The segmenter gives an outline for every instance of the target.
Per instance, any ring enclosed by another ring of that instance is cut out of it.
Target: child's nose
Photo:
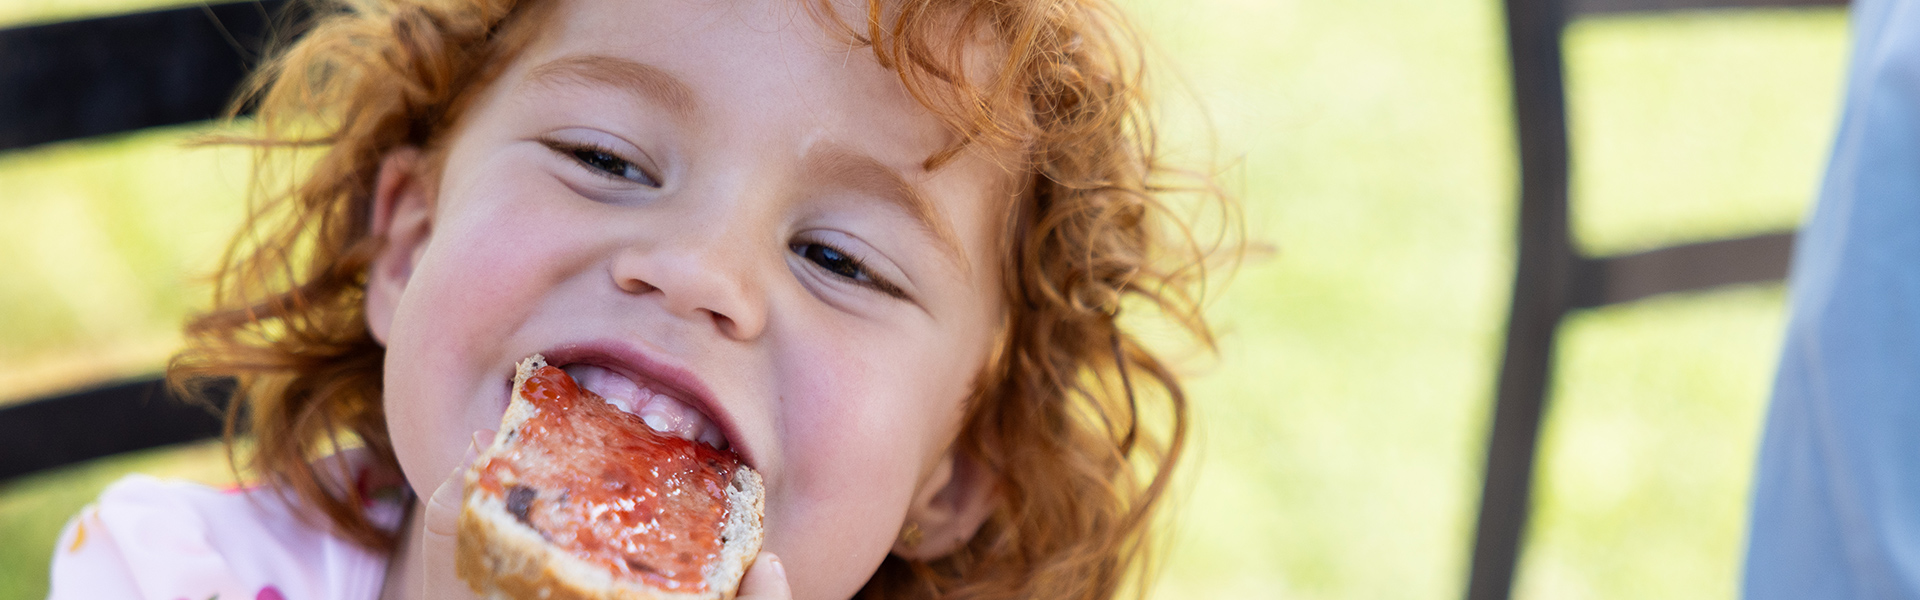
[[[723,335],[736,340],[750,340],[760,335],[766,323],[767,301],[754,284],[750,271],[740,260],[730,260],[725,240],[713,240],[718,243],[684,245],[671,249],[665,244],[625,247],[612,259],[611,272],[615,285],[625,293],[640,297],[651,296],[673,315],[689,320],[708,320]],[[738,243],[730,249],[739,252]]]

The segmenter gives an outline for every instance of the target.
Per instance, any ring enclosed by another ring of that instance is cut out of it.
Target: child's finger
[[[777,556],[769,552],[762,551],[756,558],[753,564],[746,573],[740,586],[736,600],[791,600],[792,595],[784,567]]]
[[[464,457],[459,464],[428,498],[424,512],[425,526],[429,535],[453,536],[457,531],[458,521],[464,486],[465,471],[485,446],[491,445],[495,432],[487,429],[474,432]]]
[[[469,587],[457,578],[454,569],[454,558],[466,470],[484,447],[492,443],[494,431],[475,431],[465,456],[460,463],[426,500],[423,510],[424,531],[419,558],[422,562],[424,598],[472,598]]]

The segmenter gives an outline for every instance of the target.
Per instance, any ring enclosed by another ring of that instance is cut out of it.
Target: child
[[[263,197],[219,272],[216,308],[189,324],[190,346],[172,363],[175,382],[238,377],[257,488],[226,494],[137,478],[115,486],[70,525],[56,553],[54,598],[438,598],[470,595],[454,576],[450,551],[464,465],[498,425],[516,361],[538,352],[610,399],[663,393],[679,434],[731,448],[766,478],[766,547],[743,583],[742,597],[1108,598],[1144,581],[1154,512],[1185,440],[1185,399],[1173,374],[1116,321],[1123,306],[1159,310],[1210,345],[1195,303],[1202,255],[1158,204],[1165,176],[1142,112],[1138,49],[1112,8],[1093,0],[801,2],[790,0],[393,0],[321,10],[317,22],[265,71],[255,95],[263,156],[313,152],[286,190],[274,193],[267,161],[256,176]]]

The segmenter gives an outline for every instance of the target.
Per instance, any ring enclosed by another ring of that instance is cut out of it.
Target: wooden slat
[[[221,406],[194,406],[174,398],[159,377],[150,377],[60,396],[0,408],[0,481],[44,470],[110,455],[218,437],[222,430]],[[232,386],[218,385],[208,388],[209,394],[223,404]]]
[[[1614,13],[1672,11],[1741,8],[1831,7],[1847,7],[1847,0],[1569,0],[1568,13],[1573,16]]]
[[[1507,600],[1528,518],[1533,459],[1549,381],[1558,323],[1569,307],[1568,289],[1574,263],[1568,232],[1568,139],[1561,49],[1562,7],[1559,0],[1506,0],[1506,10],[1513,99],[1517,122],[1520,185],[1515,271],[1510,312],[1487,445],[1485,469],[1466,597],[1470,600]]]
[[[1508,326],[1488,440],[1483,486],[1466,593],[1468,600],[1507,600],[1530,513],[1531,478],[1559,323],[1569,309],[1630,301],[1650,295],[1783,277],[1792,239],[1786,234],[1685,246],[1599,260],[1577,257],[1567,235],[1568,150],[1561,45],[1562,30],[1569,15],[1724,8],[1845,5],[1832,0],[1505,0],[1521,178],[1516,269]]]
[[[221,115],[268,38],[272,18],[288,3],[284,0],[201,6],[0,30],[0,150],[210,119]]]
[[[1778,281],[1786,277],[1794,241],[1794,233],[1784,232],[1743,238],[1682,245],[1615,257],[1587,260],[1580,270],[1583,274],[1575,284],[1575,306],[1585,308],[1623,303],[1661,294],[1703,290],[1726,285]]]

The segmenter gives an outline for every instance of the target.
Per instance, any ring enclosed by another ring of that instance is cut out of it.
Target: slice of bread
[[[721,547],[700,569],[700,585],[687,585],[681,590],[665,589],[679,583],[666,583],[640,575],[650,569],[629,556],[625,570],[556,544],[555,539],[572,539],[566,533],[542,532],[528,516],[530,502],[567,502],[576,496],[567,490],[537,489],[516,481],[499,481],[524,477],[529,470],[569,469],[565,457],[582,455],[578,447],[564,452],[532,447],[522,431],[542,408],[525,394],[528,381],[548,365],[537,354],[518,364],[511,401],[492,446],[477,458],[468,473],[459,525],[456,562],[457,572],[483,599],[704,600],[732,599],[745,572],[760,549],[763,538],[764,487],[759,474],[736,459],[724,489],[725,509],[715,539]],[[593,412],[594,418],[621,420],[623,415],[632,419],[613,426],[646,428],[639,418],[616,410],[609,413]],[[605,402],[582,389],[586,402]],[[497,461],[512,461],[509,467],[493,465]],[[589,441],[579,446],[605,449]],[[717,461],[706,460],[707,468],[716,468]],[[682,532],[670,532],[681,539],[690,538]],[[557,368],[544,375],[554,378]]]

